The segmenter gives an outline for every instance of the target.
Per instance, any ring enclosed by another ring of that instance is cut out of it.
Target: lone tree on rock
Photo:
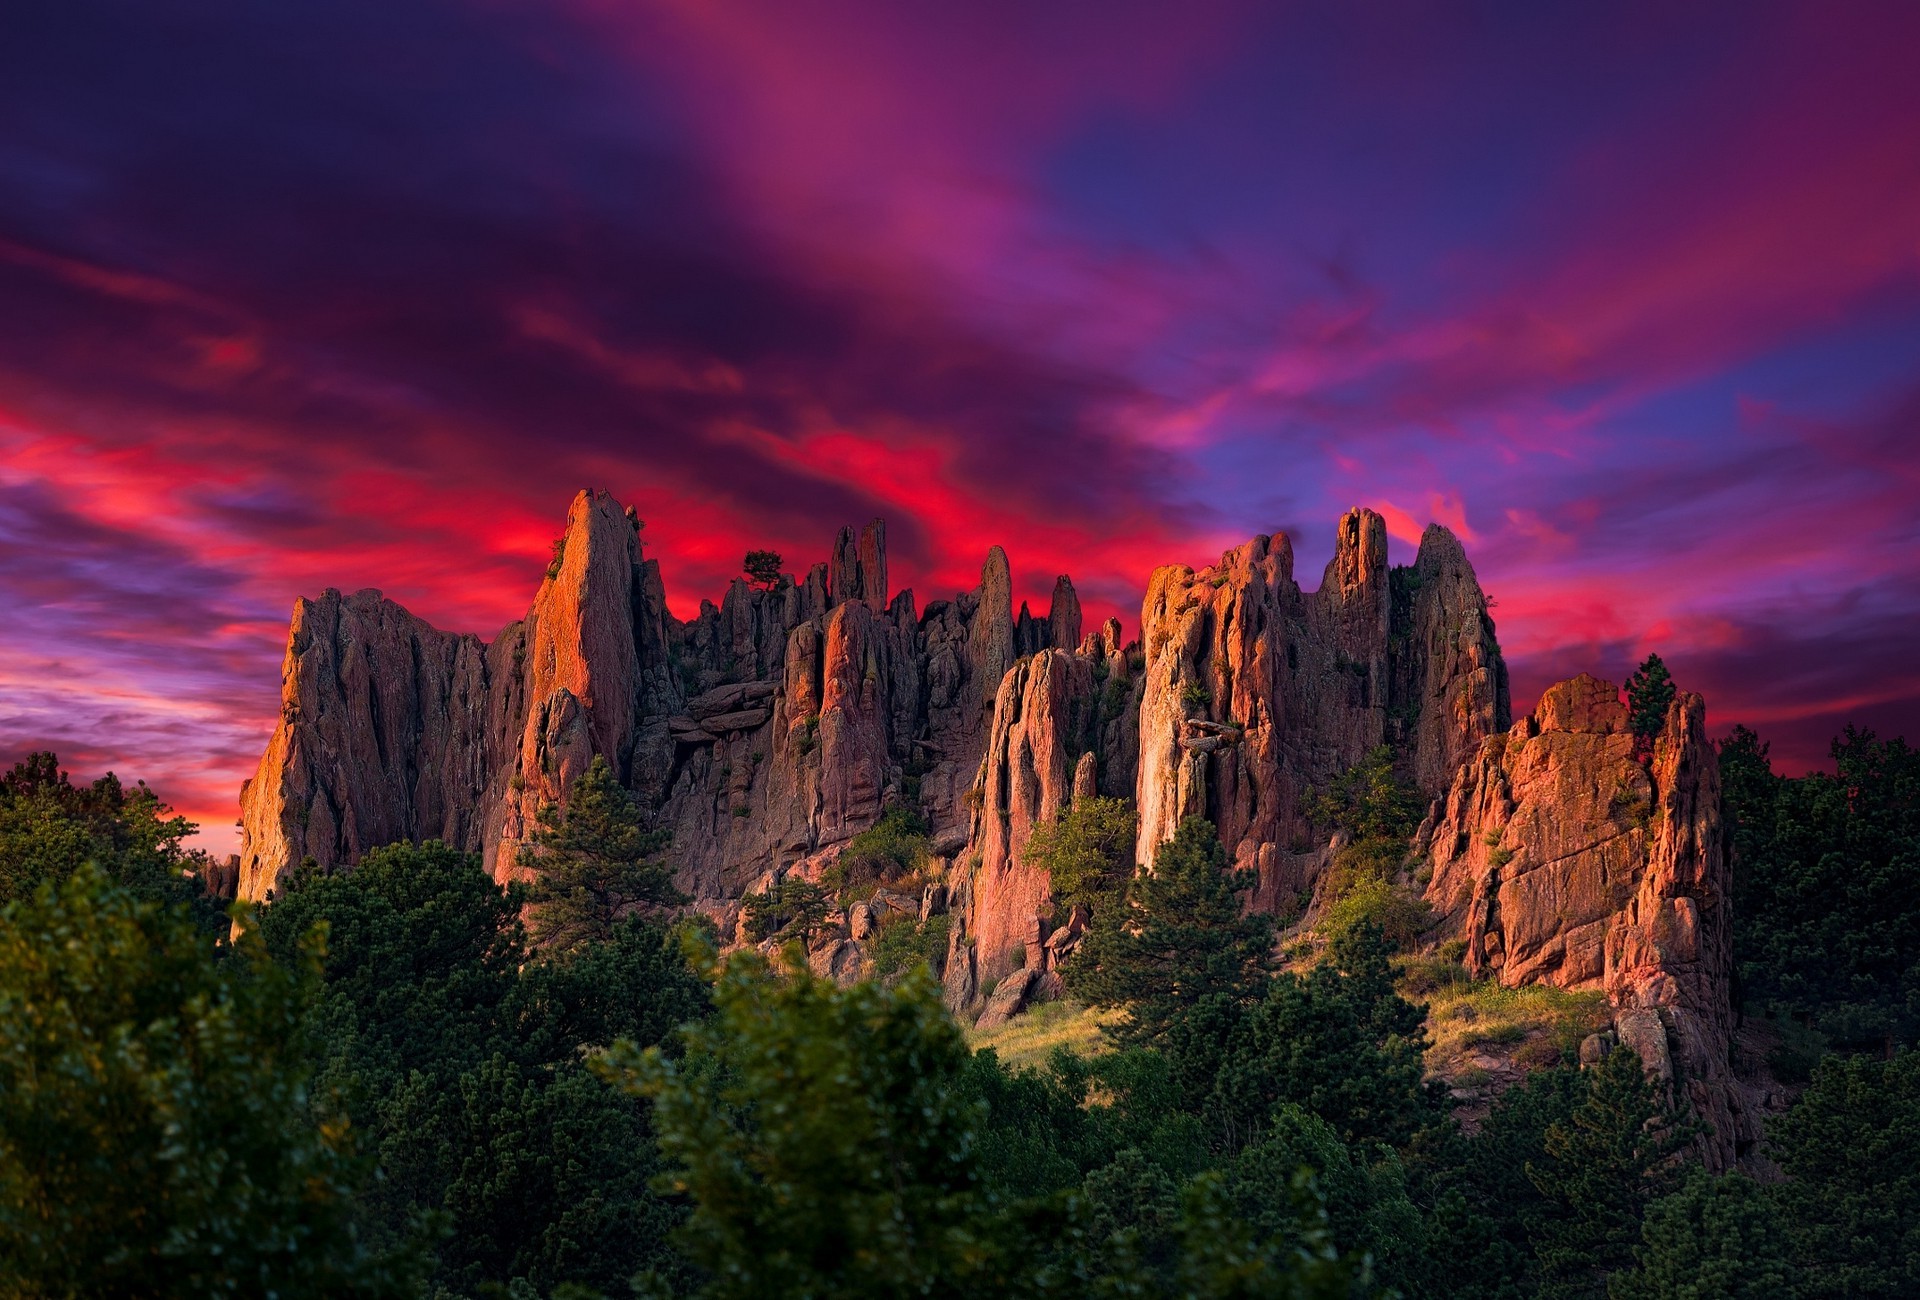
[[[1669,671],[1657,654],[1650,654],[1629,679],[1626,687],[1630,726],[1635,737],[1642,742],[1650,742],[1664,727],[1667,710],[1677,693]]]
[[[528,891],[531,933],[540,944],[563,951],[610,939],[617,921],[645,904],[674,905],[686,900],[673,886],[671,868],[657,856],[670,840],[667,832],[646,830],[630,793],[617,781],[605,759],[597,756],[573,786],[564,810],[547,804],[540,812],[540,827],[518,856],[519,864],[536,872]]]
[[[743,570],[747,577],[765,591],[772,591],[779,586],[782,576],[782,555],[770,550],[752,550],[746,553],[743,563]]]

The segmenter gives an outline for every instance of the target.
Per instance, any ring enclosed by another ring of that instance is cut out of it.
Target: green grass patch
[[[1427,1058],[1430,1071],[1450,1077],[1465,1069],[1468,1056],[1485,1051],[1501,1052],[1525,1043],[1528,1050],[1513,1054],[1522,1066],[1536,1066],[1574,1057],[1582,1038],[1605,1027],[1612,1017],[1603,991],[1570,991],[1539,984],[1507,989],[1493,980],[1469,980],[1461,968],[1433,959],[1410,961],[1403,966],[1402,986],[1408,997],[1428,1003],[1428,1031],[1434,1043]]]
[[[969,1042],[977,1050],[992,1048],[1008,1067],[1041,1068],[1056,1049],[1064,1048],[1080,1056],[1095,1056],[1111,1049],[1101,1030],[1103,1026],[1115,1023],[1122,1013],[1115,1010],[1092,1010],[1070,1000],[1041,1003],[1003,1025],[984,1031],[968,1031]]]

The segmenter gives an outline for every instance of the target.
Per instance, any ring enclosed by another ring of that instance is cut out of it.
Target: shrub
[[[1212,702],[1212,693],[1202,682],[1194,681],[1183,686],[1180,697],[1183,708],[1190,710],[1196,710],[1204,708]]]
[[[877,885],[898,883],[922,871],[929,861],[929,824],[915,809],[897,803],[887,808],[875,824],[852,838],[838,859],[823,873],[822,882],[837,892],[869,892]]]
[[[901,913],[879,927],[868,942],[868,952],[874,977],[889,981],[922,964],[938,978],[943,967],[951,925],[951,917],[945,914],[930,917],[924,924]]]
[[[1057,911],[1063,917],[1076,902],[1096,911],[1115,900],[1132,874],[1137,821],[1130,803],[1125,799],[1096,797],[1077,801],[1056,820],[1035,828],[1023,853],[1025,864],[1047,872]]]
[[[817,884],[795,877],[776,882],[760,893],[747,895],[742,901],[748,936],[757,943],[777,937],[797,939],[804,943],[826,926],[831,909],[827,891]]]

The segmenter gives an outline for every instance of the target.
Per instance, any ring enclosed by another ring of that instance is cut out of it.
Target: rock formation
[[[438,631],[372,591],[296,603],[283,672],[281,721],[242,796],[241,896],[260,899],[306,856],[325,866],[351,864],[370,848],[396,840],[438,838],[483,855],[497,877],[506,878],[543,805],[558,803],[594,755],[603,755],[672,836],[682,888],[702,901],[737,897],[746,883],[845,841],[914,785],[939,838],[963,843],[971,815],[966,796],[979,770],[996,693],[1016,655],[1009,563],[997,546],[987,555],[980,586],[917,612],[910,591],[889,599],[883,523],[842,531],[829,564],[766,591],[735,580],[719,607],[707,602],[684,624],[669,613],[657,562],[644,558],[638,519],[605,494],[579,493],[530,613],[491,641]],[[1078,630],[1079,604],[1065,578],[1042,629]]]
[[[482,855],[498,879],[515,873],[520,843],[596,754],[605,756],[658,826],[671,830],[679,886],[729,928],[743,894],[794,872],[816,881],[841,848],[897,801],[916,804],[930,822],[935,879],[849,907],[811,955],[818,970],[853,979],[876,926],[947,912],[951,919],[944,975],[949,1006],[975,1009],[991,987],[997,1016],[1051,993],[1089,918],[1057,916],[1047,874],[1024,859],[1032,830],[1094,793],[1135,800],[1142,868],[1185,816],[1211,818],[1236,865],[1257,873],[1250,906],[1293,913],[1327,860],[1307,800],[1380,744],[1435,805],[1415,847],[1432,859],[1428,895],[1445,932],[1465,938],[1469,967],[1504,981],[1605,990],[1618,1034],[1714,1124],[1717,1162],[1754,1135],[1727,1078],[1730,964],[1716,768],[1698,697],[1681,696],[1649,753],[1637,752],[1613,686],[1584,677],[1549,690],[1532,716],[1510,726],[1507,676],[1483,593],[1458,540],[1430,526],[1411,566],[1389,568],[1384,520],[1367,509],[1346,514],[1318,590],[1300,589],[1287,536],[1256,536],[1206,568],[1162,567],[1147,582],[1139,642],[1125,645],[1117,619],[1082,638],[1080,599],[1062,575],[1043,614],[1015,605],[1007,555],[992,547],[976,587],[918,609],[912,591],[890,591],[883,522],[841,531],[828,561],[763,589],[740,579],[686,622],[673,617],[637,517],[603,494],[580,493],[531,609],[490,642],[436,630],[372,590],[296,603],[283,672],[282,717],[243,796],[239,896],[264,899],[303,857],[337,867],[390,840],[437,838]]]
[[[1142,866],[1187,815],[1213,819],[1237,867],[1256,870],[1265,905],[1281,908],[1308,883],[1310,828],[1302,801],[1383,742],[1399,749],[1409,773],[1430,796],[1443,792],[1458,762],[1509,721],[1507,677],[1480,588],[1455,537],[1439,526],[1428,528],[1413,567],[1389,571],[1384,520],[1372,511],[1354,510],[1340,521],[1336,550],[1318,591],[1303,593],[1293,578],[1293,547],[1286,536],[1253,538],[1198,573],[1182,565],[1158,569],[1150,579],[1141,619],[1146,662],[1137,785]]]
[[[1539,983],[1606,992],[1619,1039],[1639,1052],[1651,1072],[1673,1083],[1713,1132],[1708,1161],[1718,1169],[1759,1134],[1730,1078],[1727,1049],[1732,1030],[1729,874],[1721,830],[1717,765],[1698,695],[1681,693],[1647,756],[1638,752],[1615,686],[1583,675],[1548,689],[1532,715],[1487,742],[1459,771],[1442,806],[1421,833],[1433,870],[1426,894],[1450,932],[1466,939],[1468,969],[1511,986]]]

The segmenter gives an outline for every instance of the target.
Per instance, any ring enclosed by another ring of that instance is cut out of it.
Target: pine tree
[[[1181,822],[1171,840],[1159,847],[1152,870],[1133,877],[1123,906],[1096,920],[1081,951],[1066,966],[1068,988],[1092,1006],[1125,1007],[1129,1016],[1122,1036],[1141,1043],[1159,1040],[1187,1011],[1211,999],[1252,1000],[1264,991],[1272,965],[1272,918],[1244,913],[1238,894],[1253,885],[1252,872],[1231,872],[1212,823],[1197,817]]]
[[[1764,1187],[1739,1172],[1717,1178],[1696,1167],[1680,1190],[1654,1203],[1647,1212],[1636,1269],[1615,1274],[1608,1285],[1609,1300],[1791,1300],[1800,1293],[1780,1218]]]
[[[536,872],[528,890],[531,932],[539,944],[561,952],[610,938],[618,920],[646,905],[671,905],[685,901],[672,884],[672,868],[656,856],[670,842],[668,833],[644,829],[641,812],[604,759],[597,756],[573,786],[564,810],[542,807],[541,826],[520,853],[519,864]]]
[[[1629,679],[1626,687],[1631,731],[1642,742],[1650,742],[1664,727],[1668,708],[1678,693],[1668,670],[1658,654],[1650,654]]]
[[[770,550],[751,550],[746,553],[743,562],[743,573],[763,590],[772,591],[778,586],[782,577],[782,555]]]
[[[1674,1188],[1677,1156],[1694,1134],[1693,1126],[1678,1122],[1647,1077],[1638,1054],[1624,1047],[1615,1049],[1589,1073],[1587,1096],[1567,1120],[1550,1126],[1544,1138],[1545,1159],[1527,1164],[1525,1171],[1543,1199],[1528,1216],[1527,1226],[1541,1269],[1543,1298],[1604,1296],[1607,1275],[1631,1266],[1647,1205]]]

